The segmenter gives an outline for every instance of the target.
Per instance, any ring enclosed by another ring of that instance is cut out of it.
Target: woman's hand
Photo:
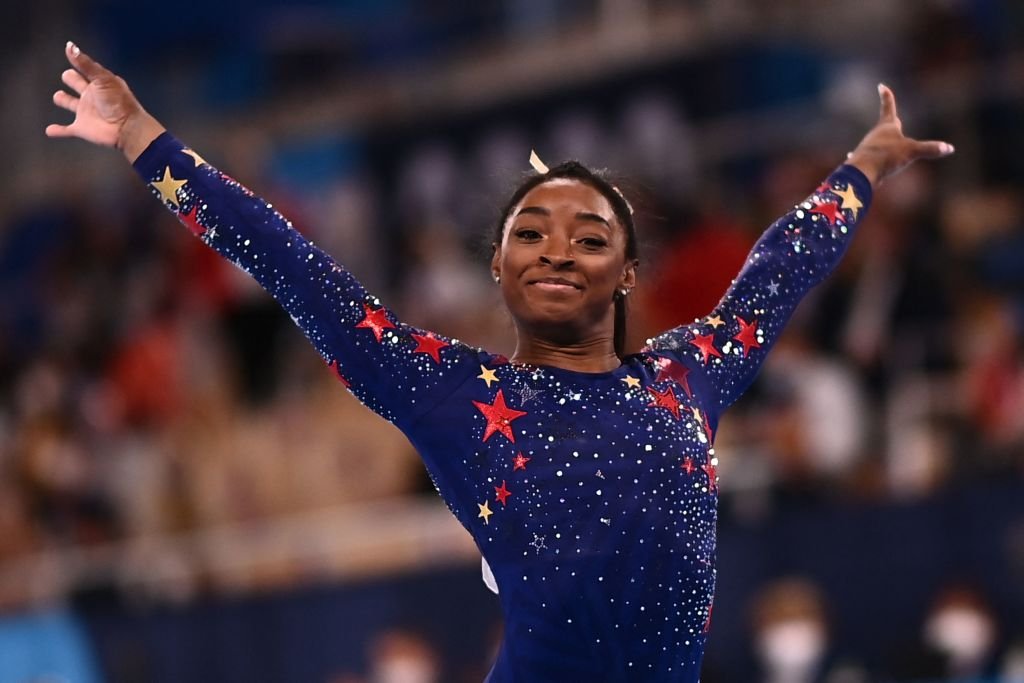
[[[953,153],[954,149],[950,143],[939,141],[920,141],[904,136],[902,129],[902,123],[897,114],[894,93],[886,86],[880,83],[878,87],[881,103],[880,121],[865,136],[854,151],[848,155],[847,163],[856,167],[864,173],[874,186],[878,186],[885,178],[899,171],[918,159],[929,159],[942,157]]]
[[[65,49],[66,57],[74,68],[65,70],[61,79],[77,96],[59,89],[52,97],[55,104],[74,113],[76,119],[69,125],[50,124],[45,131],[48,137],[77,137],[101,146],[115,147],[123,152],[130,161],[134,161],[165,128],[144,110],[123,79],[114,74],[92,59],[69,41]]]

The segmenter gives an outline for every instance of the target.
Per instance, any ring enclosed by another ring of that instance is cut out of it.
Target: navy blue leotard
[[[505,620],[504,642],[488,679],[489,683],[564,683],[568,681],[698,681],[714,596],[717,480],[713,440],[720,415],[747,387],[802,296],[837,265],[870,201],[871,185],[858,169],[841,165],[815,192],[767,229],[752,250],[739,276],[710,315],[663,333],[611,372],[587,373],[518,364],[452,339],[403,324],[333,259],[296,232],[272,207],[164,132],[134,163],[137,171],[169,209],[200,239],[250,274],[279,301],[352,393],[369,407],[399,427],[415,446],[444,502],[472,536],[494,573]]]

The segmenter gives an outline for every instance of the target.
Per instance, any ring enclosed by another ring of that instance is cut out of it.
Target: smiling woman
[[[718,462],[713,445],[719,418],[750,383],[802,297],[836,266],[869,206],[874,184],[918,158],[943,156],[953,150],[947,143],[915,141],[903,135],[892,92],[881,86],[882,116],[851,156],[802,201],[765,231],[721,302],[707,316],[664,332],[634,356],[622,353],[626,296],[637,280],[636,239],[628,203],[612,186],[575,162],[533,175],[511,198],[498,225],[492,268],[517,327],[518,341],[512,360],[402,323],[338,263],[304,238],[269,205],[172,136],[140,106],[124,82],[69,43],[63,81],[76,95],[58,90],[53,101],[76,114],[72,124],[47,127],[51,137],[73,136],[122,150],[151,191],[198,238],[252,275],[292,316],[347,388],[365,404],[397,425],[415,445],[447,506],[471,535],[492,569],[505,617],[505,634],[489,683],[697,681],[711,620],[714,591]]]
[[[638,246],[631,208],[620,192],[599,175],[576,162],[568,162],[529,178],[514,192],[500,218],[493,245],[492,272],[502,286],[503,297],[517,327],[517,346],[511,361],[558,366],[583,371],[602,371],[617,368],[624,353],[627,297],[636,283]],[[537,293],[563,295],[563,299],[532,296]]]

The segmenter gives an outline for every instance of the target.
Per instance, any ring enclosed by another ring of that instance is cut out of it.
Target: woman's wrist
[[[855,167],[862,172],[871,184],[872,188],[876,188],[884,176],[884,154],[874,153],[870,150],[866,150],[859,147],[849,154],[845,163]]]
[[[122,152],[129,162],[133,163],[142,153],[165,129],[159,122],[145,111],[140,109],[137,113],[128,117],[121,129],[116,146]]]

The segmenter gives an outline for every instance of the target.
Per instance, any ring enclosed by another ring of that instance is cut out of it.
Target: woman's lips
[[[536,283],[529,283],[547,292],[574,292],[581,288],[561,283],[550,283],[541,281]]]

